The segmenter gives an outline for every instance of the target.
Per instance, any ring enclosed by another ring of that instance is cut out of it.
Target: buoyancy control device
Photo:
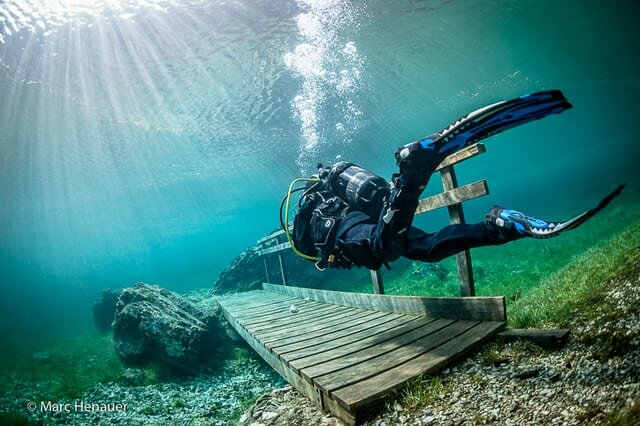
[[[308,178],[298,178],[293,180],[287,193],[281,203],[280,212],[281,225],[294,252],[303,258],[319,262],[320,258],[303,253],[296,248],[289,228],[289,211],[291,196],[294,192],[304,191],[298,202],[298,208],[300,209],[307,196],[318,191],[328,191],[342,200],[352,209],[361,211],[373,218],[377,219],[391,190],[389,184],[385,179],[350,162],[339,162],[330,167],[324,167],[318,163],[318,174]],[[295,187],[302,182],[306,183],[304,187]],[[284,221],[283,218],[283,207],[284,209]]]

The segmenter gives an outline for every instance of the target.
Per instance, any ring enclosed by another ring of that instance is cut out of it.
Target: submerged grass
[[[31,400],[58,401],[79,398],[85,390],[98,383],[118,380],[125,368],[112,348],[113,343],[110,335],[87,334],[82,336],[63,339],[34,353],[26,351],[20,354],[14,354],[9,358],[3,359],[0,374],[0,386],[7,391],[10,386],[15,386],[15,377],[19,377],[21,382],[29,387],[33,394],[28,396]]]
[[[444,382],[439,376],[431,377],[425,377],[421,375],[409,381],[406,385],[387,405],[388,410],[397,403],[400,403],[405,409],[414,410],[418,409],[433,402],[437,399],[453,391],[452,386]]]
[[[526,239],[501,246],[477,248],[472,251],[474,276],[476,281],[476,293],[480,296],[506,296],[509,325],[513,327],[539,327],[550,324],[560,324],[575,314],[580,307],[585,307],[597,300],[608,277],[621,273],[620,268],[629,268],[629,256],[636,256],[640,242],[640,204],[634,202],[618,206],[594,218],[585,225],[558,238],[547,240]],[[383,271],[385,293],[397,295],[442,296],[459,297],[459,285],[454,257],[439,263],[433,272],[428,268],[421,268],[419,262],[401,264],[391,272]],[[351,288],[343,290],[371,293],[371,283],[363,282]]]
[[[640,424],[640,401],[636,401],[631,407],[617,411],[616,411],[608,416],[604,423],[605,426],[635,426]]]
[[[564,259],[564,265],[557,259],[549,265],[542,265],[523,273],[532,263],[531,259],[520,258],[517,278],[511,278],[517,285],[518,295],[511,298],[508,309],[508,320],[511,327],[525,327],[565,326],[577,315],[584,319],[592,316],[605,295],[609,283],[635,279],[640,275],[640,221],[634,216],[630,226],[608,238],[592,241],[589,248],[580,254]],[[438,396],[453,391],[441,377],[420,377],[410,381],[388,404],[400,403],[404,408],[413,411],[433,403]],[[408,279],[405,274],[404,280],[400,279],[392,284],[395,294],[429,294],[429,288],[435,285],[435,278],[430,276],[428,280]],[[604,422],[608,425],[636,425],[640,417],[640,401],[632,406],[612,413]],[[486,365],[498,365],[509,361],[506,354],[495,343],[484,347],[483,360]],[[509,356],[524,357],[541,349],[532,344],[521,343],[514,346]],[[444,281],[455,280],[456,289],[452,290],[453,285],[445,283],[444,287],[450,296],[457,296],[457,277],[450,273]],[[501,287],[497,282],[494,295],[503,294],[509,296],[509,285]],[[552,250],[560,250],[561,246],[544,245],[536,249],[548,253]],[[485,271],[483,277],[506,275],[501,271]],[[531,249],[531,245],[515,249],[519,256]],[[574,243],[577,250],[582,245]]]
[[[640,264],[640,223],[635,223],[624,231],[605,242],[594,247],[575,259],[568,265],[545,279],[541,284],[509,307],[509,324],[514,327],[525,327],[563,324],[580,312],[588,311],[601,297],[606,284],[613,278],[623,278]]]

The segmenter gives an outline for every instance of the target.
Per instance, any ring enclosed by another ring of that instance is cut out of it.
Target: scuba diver
[[[563,111],[572,107],[559,89],[525,95],[508,101],[502,101],[477,110],[457,120],[441,131],[398,148],[394,155],[400,171],[392,176],[391,183],[382,178],[351,163],[341,162],[326,168],[318,164],[318,174],[310,178],[300,178],[293,181],[281,206],[281,224],[294,251],[303,258],[313,261],[318,269],[323,270],[328,267],[349,268],[356,266],[376,270],[402,256],[417,261],[436,262],[466,249],[483,246],[503,244],[526,237],[537,238],[550,238],[580,225],[603,208],[620,193],[624,185],[620,186],[605,198],[594,208],[566,221],[548,221],[528,216],[520,212],[496,206],[491,208],[484,222],[473,224],[451,224],[434,233],[428,233],[411,225],[421,195],[433,173],[444,158],[474,143],[513,127]],[[304,191],[299,200],[291,235],[288,222],[291,193],[297,191]],[[282,209],[286,201],[285,220],[282,220]],[[298,182],[306,182],[305,186],[295,189]]]

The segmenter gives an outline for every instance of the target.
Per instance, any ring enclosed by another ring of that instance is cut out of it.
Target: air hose
[[[313,182],[317,183],[322,181],[318,178],[297,178],[292,181],[289,187],[286,197],[284,229],[285,234],[289,243],[290,243],[292,250],[299,256],[305,259],[311,260],[316,262],[321,260],[321,257],[311,256],[307,255],[301,252],[296,248],[291,235],[289,228],[289,209],[291,196],[293,192],[298,191],[294,189],[295,185],[300,182]]]

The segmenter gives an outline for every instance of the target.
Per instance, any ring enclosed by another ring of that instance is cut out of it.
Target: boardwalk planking
[[[369,348],[400,336],[415,332],[420,333],[420,329],[430,324],[433,324],[435,320],[431,319],[423,319],[405,318],[403,323],[395,327],[380,333],[373,333],[368,329],[368,336],[363,339],[352,340],[346,339],[342,339],[333,345],[327,344],[320,353],[301,358],[291,362],[291,366],[297,370],[303,370],[303,373],[310,378],[319,376],[349,365],[366,360],[368,355],[374,356],[378,352],[365,351]],[[443,321],[452,321],[450,320],[440,320],[432,326],[439,327]],[[349,360],[349,355],[357,359]],[[339,360],[332,363],[331,360]]]
[[[425,303],[423,298],[399,298],[395,296],[374,295],[378,300],[315,290],[311,293],[291,294],[254,291],[249,294],[223,298],[219,302],[228,321],[265,361],[302,393],[349,425],[355,424],[366,412],[369,406],[418,375],[434,371],[462,354],[470,347],[493,335],[504,325],[504,321],[487,321],[486,317],[502,317],[501,308],[504,304],[504,298],[472,298],[467,302],[454,302],[455,309],[463,318],[439,318],[427,309],[432,305],[437,313],[443,308],[441,303]],[[297,312],[291,312],[291,305],[296,306]]]
[[[271,347],[276,350],[288,361],[292,361],[296,359],[311,355],[325,350],[324,344],[340,344],[365,338],[372,334],[380,333],[389,329],[400,326],[406,322],[406,318],[398,317],[384,313],[373,313],[355,320],[341,323],[340,326],[322,330],[322,334],[313,334],[309,336],[299,336],[298,341],[294,338],[287,340],[275,342]],[[375,321],[375,325],[368,324],[371,321]]]

